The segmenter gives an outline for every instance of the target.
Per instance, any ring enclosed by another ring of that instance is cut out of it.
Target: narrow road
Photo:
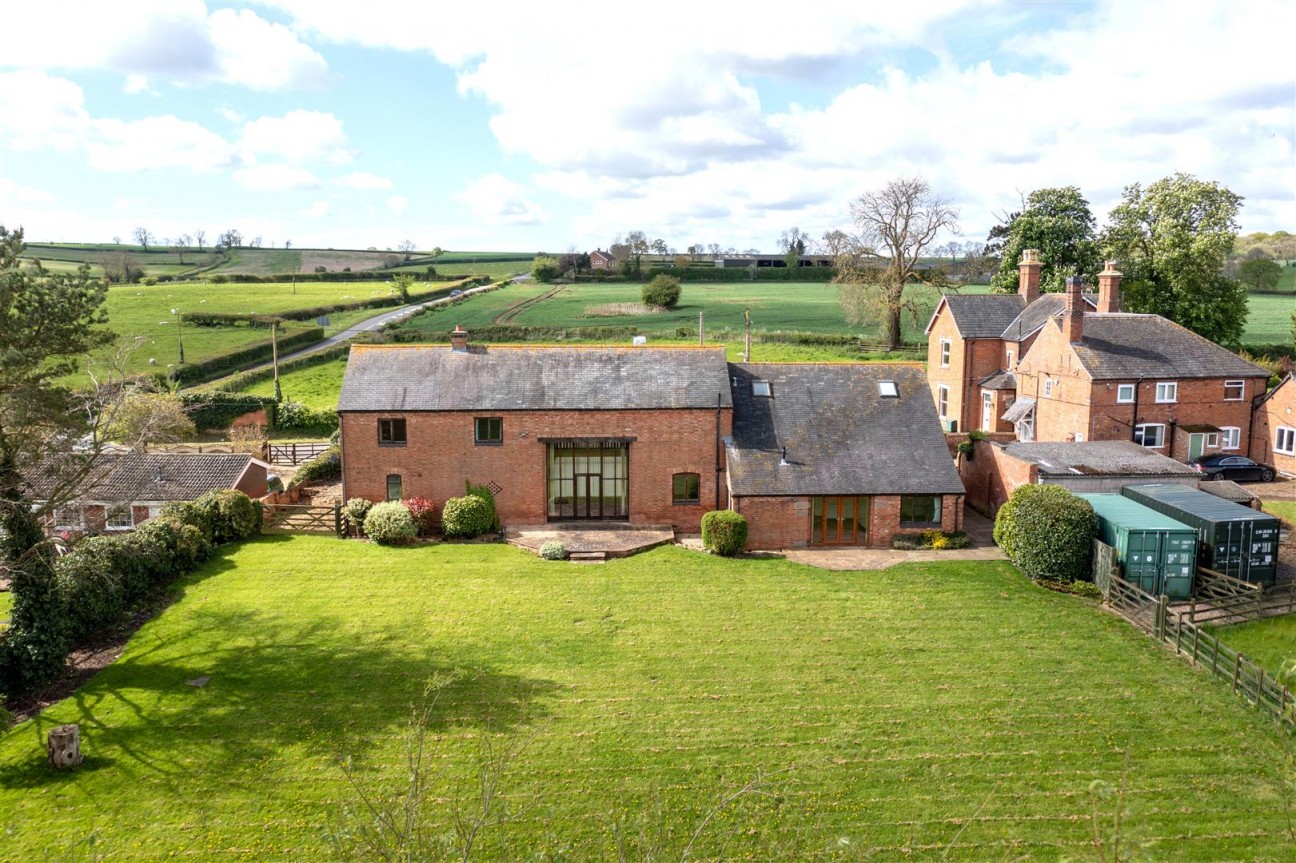
[[[449,296],[420,303],[415,303],[393,309],[356,323],[345,329],[310,346],[278,357],[281,364],[288,360],[314,354],[357,337],[361,334],[382,328],[387,323],[400,321],[410,317],[421,310],[448,304],[471,296],[491,290],[496,286],[491,284],[464,290],[461,295],[453,297]],[[229,376],[273,368],[273,362],[267,362],[241,370]],[[513,281],[518,282],[529,280],[531,275],[513,276]],[[223,379],[198,385],[209,386]]]

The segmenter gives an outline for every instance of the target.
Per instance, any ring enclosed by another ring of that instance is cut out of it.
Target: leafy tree
[[[413,276],[406,274],[398,274],[393,279],[395,287],[401,298],[402,303],[410,303],[410,293],[413,283]]]
[[[1258,258],[1245,261],[1239,267],[1239,281],[1251,290],[1262,291],[1270,291],[1276,288],[1282,274],[1282,267],[1275,261],[1265,258]]]
[[[892,350],[901,346],[901,315],[907,311],[917,320],[923,309],[905,293],[909,284],[930,279],[929,275],[918,271],[916,266],[922,253],[943,232],[957,233],[958,212],[945,201],[932,193],[927,182],[919,177],[895,179],[879,190],[867,192],[851,203],[851,215],[858,232],[857,241],[844,253],[836,257],[834,283],[840,285],[840,296],[847,321],[853,324],[883,318],[885,326],[884,337]]]
[[[534,259],[532,270],[532,275],[537,281],[544,282],[550,282],[557,278],[561,273],[558,261],[551,257],[545,256],[541,256]]]
[[[1027,197],[1022,211],[1011,215],[1008,221],[990,232],[993,239],[999,239],[1000,268],[990,282],[994,291],[1008,293],[1016,291],[1018,286],[1018,267],[1024,250],[1033,248],[1041,251],[1041,290],[1062,291],[1067,277],[1079,275],[1092,284],[1101,268],[1101,255],[1097,240],[1096,221],[1085,198],[1076,186],[1035,190]]]
[[[793,227],[782,232],[778,241],[779,250],[783,253],[786,267],[794,268],[798,265],[800,256],[806,255],[809,244],[813,242],[810,236],[797,227]]]
[[[185,406],[179,396],[171,393],[157,393],[138,391],[123,396],[112,408],[105,420],[103,435],[110,440],[152,443],[162,443],[178,441],[191,436],[196,432],[195,425],[188,415]]]
[[[111,342],[114,336],[104,328],[106,285],[90,278],[89,265],[83,264],[75,274],[53,274],[19,260],[24,247],[22,228],[11,232],[0,225],[0,328],[4,333],[4,349],[0,353],[0,567],[8,572],[14,597],[11,625],[0,660],[0,683],[11,693],[33,687],[54,676],[62,666],[66,643],[53,568],[53,550],[45,540],[23,471],[37,465],[58,485],[58,471],[51,458],[71,451],[72,445],[85,434],[91,422],[78,398],[58,381],[76,369],[78,358]],[[70,453],[65,461],[86,461]],[[71,489],[66,485],[62,490],[65,500]],[[45,496],[58,498],[58,488]]]
[[[1189,174],[1179,173],[1143,187],[1135,183],[1124,190],[1122,203],[1113,210],[1101,241],[1108,256],[1119,260],[1125,277],[1122,283],[1122,305],[1130,311],[1162,315],[1217,343],[1234,346],[1240,339],[1246,319],[1247,299],[1243,285],[1223,275],[1223,266],[1235,243],[1238,227],[1236,217],[1242,198],[1216,182],[1201,181]]]
[[[677,305],[681,294],[681,285],[679,279],[663,274],[656,276],[643,287],[641,295],[643,304],[657,308],[672,309]]]

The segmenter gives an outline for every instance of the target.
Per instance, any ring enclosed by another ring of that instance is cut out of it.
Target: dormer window
[[[756,397],[772,397],[770,382],[762,380],[756,380],[752,382],[752,394]]]
[[[878,383],[879,393],[882,398],[898,398],[898,387],[896,382],[892,380],[880,380]]]

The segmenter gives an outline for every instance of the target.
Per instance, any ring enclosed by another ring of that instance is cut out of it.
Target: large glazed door
[[[547,513],[550,520],[575,519],[625,519],[628,515],[628,445],[583,446],[578,444],[550,443],[547,454]]]
[[[869,506],[869,498],[850,496],[820,496],[812,498],[812,522],[811,543],[818,545],[832,545],[866,543],[867,539],[867,530]]]

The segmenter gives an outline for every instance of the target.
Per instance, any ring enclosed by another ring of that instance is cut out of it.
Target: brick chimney
[[[1025,249],[1019,267],[1019,285],[1018,292],[1025,300],[1028,305],[1040,296],[1040,280],[1042,265],[1039,258],[1039,251],[1035,249]]]
[[[456,325],[455,329],[450,333],[452,351],[467,352],[468,348],[469,333],[465,330],[460,325]]]
[[[1116,261],[1105,261],[1105,269],[1098,275],[1099,294],[1097,311],[1102,314],[1117,313],[1121,311],[1119,293],[1122,274],[1115,269]]]
[[[1069,343],[1074,344],[1081,342],[1083,338],[1083,321],[1085,301],[1083,294],[1083,280],[1077,277],[1069,277],[1066,283],[1066,303],[1062,323],[1062,333]]]

